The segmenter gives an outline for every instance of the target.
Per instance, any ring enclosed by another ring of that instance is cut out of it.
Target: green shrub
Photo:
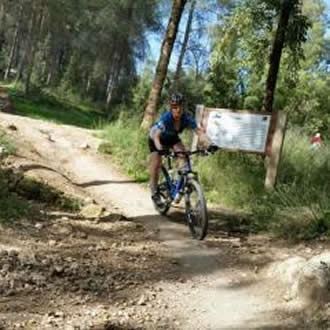
[[[127,172],[131,176],[138,181],[143,182],[148,181],[148,157],[147,134],[139,129],[140,122],[137,120],[125,121],[127,120],[118,120],[118,121],[105,127],[102,136],[106,141],[100,145],[99,151],[104,153],[111,154],[117,161]]]
[[[239,153],[233,153],[221,151],[210,157],[199,159],[197,167],[204,189],[209,200],[216,204],[220,204],[231,207],[249,210],[254,196],[259,194],[263,191],[263,187],[265,172],[262,159],[258,156]]]
[[[23,95],[20,89],[12,86],[10,86],[10,92],[11,98],[14,104],[15,110],[18,114],[38,119],[48,120],[60,124],[72,125],[87,128],[94,128],[101,123],[105,121],[105,116],[103,112],[98,112],[89,104],[78,99],[78,97],[65,96],[60,98],[55,92],[45,90],[43,91],[38,90],[28,96]]]
[[[16,148],[15,147],[13,143],[8,137],[1,129],[0,131],[0,146],[1,150],[0,155],[0,163],[2,158],[6,157],[11,154],[15,153]]]
[[[265,193],[256,197],[253,209],[256,216],[256,225],[262,228],[271,228],[283,236],[291,238],[302,238],[307,239],[330,231],[330,146],[324,146],[317,150],[311,150],[307,139],[301,131],[296,130],[292,130],[288,132],[284,148],[282,161],[279,174],[278,184],[276,190],[271,193]]]

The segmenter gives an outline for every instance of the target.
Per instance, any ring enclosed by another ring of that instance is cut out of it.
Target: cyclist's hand
[[[157,153],[161,156],[167,155],[169,153],[168,150],[160,149],[156,151],[159,152]]]
[[[217,145],[213,144],[212,144],[208,146],[207,151],[207,152],[212,153],[216,153],[214,152],[218,151],[219,147]]]

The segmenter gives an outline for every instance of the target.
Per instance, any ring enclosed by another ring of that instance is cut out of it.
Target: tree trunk
[[[5,5],[4,1],[1,1],[0,6],[0,53],[1,53],[5,43],[5,37],[6,19]]]
[[[34,63],[35,42],[36,38],[35,37],[35,32],[36,28],[35,27],[37,23],[37,17],[35,9],[33,9],[31,24],[30,35],[29,41],[30,39],[30,45],[28,45],[27,54],[26,72],[24,88],[25,94],[29,94],[30,88],[30,84],[32,71]]]
[[[88,74],[87,76],[85,90],[86,94],[88,95],[90,91],[91,87],[92,79],[91,80],[91,75]]]
[[[115,69],[117,53],[115,49],[114,51],[109,57],[109,61],[110,65],[108,71],[107,75],[106,73],[105,86],[105,92],[104,94],[106,107],[107,105],[107,108],[110,101],[109,100],[109,92],[111,89],[113,77]]]
[[[193,19],[194,11],[195,11],[196,3],[197,0],[192,0],[188,18],[186,26],[184,38],[179,57],[177,64],[174,80],[175,85],[177,87],[180,76],[182,68],[182,66],[184,58],[187,48],[191,31]]]
[[[263,105],[263,110],[268,112],[272,112],[273,108],[274,95],[277,81],[282,52],[285,40],[286,31],[288,26],[289,19],[294,6],[295,0],[283,0],[279,21],[270,57],[270,63],[268,75],[266,85],[266,90]]]
[[[23,6],[21,5],[19,10],[18,21],[16,25],[16,30],[15,30],[13,42],[11,47],[10,52],[8,63],[5,73],[4,78],[6,80],[8,80],[13,63],[14,62],[15,54],[17,48],[18,42],[18,38],[21,25],[22,21]]]
[[[115,57],[115,61],[114,63],[113,70],[110,77],[107,92],[107,99],[106,104],[108,110],[109,108],[115,87],[117,83],[122,70],[122,60],[124,57],[124,52],[122,52],[122,53]]]
[[[44,8],[42,8],[41,7],[39,16],[37,21],[37,15],[33,13],[34,20],[32,21],[32,25],[31,34],[32,32],[31,41],[31,46],[30,51],[28,54],[27,72],[25,82],[25,94],[29,94],[30,88],[31,76],[33,71],[35,59],[35,55],[37,50],[37,44],[40,37],[40,31],[41,33],[44,17]]]
[[[165,79],[167,74],[168,66],[170,59],[178,28],[183,11],[187,0],[173,0],[172,10],[170,19],[168,24],[167,29],[162,45],[160,55],[155,74],[151,89],[144,114],[144,117],[141,126],[144,129],[148,129],[152,124],[156,115],[156,112]]]

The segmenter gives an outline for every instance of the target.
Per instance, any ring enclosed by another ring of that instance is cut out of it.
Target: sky
[[[147,58],[142,62],[138,64],[138,71],[141,72],[145,64],[151,61],[156,63],[158,60],[161,46],[163,37],[163,34],[159,33],[149,33],[147,36],[149,47],[147,54]],[[180,36],[182,40],[185,29],[187,21],[187,12],[188,6],[185,11],[185,15],[182,17],[179,28],[177,40]],[[174,48],[174,50],[171,55],[171,60],[169,66],[171,70],[175,70],[176,65],[178,58],[178,49]],[[206,48],[208,48],[210,43],[206,32],[201,41],[202,45]],[[209,24],[216,21],[216,15],[208,16],[208,22]],[[168,22],[168,17],[164,17],[163,24],[165,30]]]

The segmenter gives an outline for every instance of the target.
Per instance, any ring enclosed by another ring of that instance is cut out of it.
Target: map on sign
[[[269,128],[272,115],[229,112],[211,111],[207,121],[207,135],[210,140],[221,148],[263,153],[265,152]]]

